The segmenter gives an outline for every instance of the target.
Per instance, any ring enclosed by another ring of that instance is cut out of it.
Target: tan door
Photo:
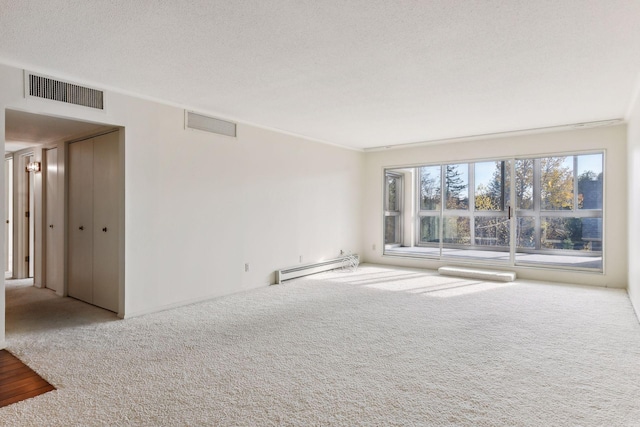
[[[45,239],[45,286],[57,292],[62,292],[62,271],[61,267],[62,259],[62,254],[59,249],[61,236],[62,224],[58,215],[58,200],[59,195],[58,186],[58,151],[56,147],[52,149],[44,150],[45,176],[45,214],[46,218]]]
[[[12,277],[13,273],[13,258],[12,256],[13,250],[13,172],[13,158],[5,159],[5,277]]]
[[[69,145],[69,185],[68,190],[69,206],[68,294],[74,297],[112,311],[117,312],[119,303],[119,270],[118,266],[119,222],[119,135],[117,131]]]
[[[93,205],[94,219],[93,242],[93,304],[117,312],[118,308],[119,285],[118,284],[119,274],[118,270],[119,212],[118,146],[119,136],[118,131],[95,138],[93,151],[94,179],[93,183],[94,199]]]
[[[73,297],[93,304],[93,180],[94,176],[93,165],[93,139],[73,143],[69,145],[68,186],[68,294]]]

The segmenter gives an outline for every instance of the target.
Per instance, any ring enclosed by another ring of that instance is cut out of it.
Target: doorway
[[[27,166],[34,161],[34,150],[23,150],[13,154],[13,219],[13,257],[12,277],[18,279],[31,278],[35,277],[35,269],[36,253],[35,248],[36,226],[36,190],[34,172],[27,171]]]
[[[7,244],[13,238],[11,248],[6,251],[7,275],[15,279],[32,278],[35,286],[51,289],[61,296],[66,296],[66,265],[68,261],[66,253],[66,185],[65,166],[69,142],[114,130],[113,126],[6,109],[5,113],[5,150],[7,159],[5,174],[10,174],[5,181],[7,186],[5,193],[6,218],[10,221],[6,226]],[[30,172],[26,172],[27,165],[33,162],[39,166]],[[11,264],[8,256],[12,256]]]

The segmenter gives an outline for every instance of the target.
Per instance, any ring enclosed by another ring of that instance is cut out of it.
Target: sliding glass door
[[[603,154],[592,154],[522,159],[516,160],[516,231],[517,236],[515,263],[522,265],[536,265],[559,266],[602,270],[603,212]]]
[[[602,270],[603,153],[591,153],[548,157],[487,160],[472,162],[431,165],[385,171],[385,255],[437,257],[512,265],[523,265]],[[400,170],[405,175],[411,169],[414,183],[404,182],[413,185],[415,204],[393,204],[393,189],[401,187]],[[404,206],[415,206],[415,212],[403,212]],[[397,233],[404,229],[411,233]]]

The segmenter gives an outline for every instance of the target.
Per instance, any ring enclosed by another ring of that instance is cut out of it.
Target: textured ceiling
[[[129,0],[0,0],[0,61],[97,86],[108,87],[167,101],[222,117],[282,130],[331,143],[363,148],[553,126],[625,117],[640,70],[640,0],[535,0],[473,1],[437,0],[312,0],[174,1]]]

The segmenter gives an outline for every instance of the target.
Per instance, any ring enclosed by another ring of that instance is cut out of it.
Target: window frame
[[[383,208],[384,212],[383,227],[383,248],[402,246],[403,226],[403,206],[404,176],[400,173],[395,173],[385,169],[384,178],[384,183]],[[396,204],[397,210],[393,210],[389,209],[389,179],[390,177],[396,180],[397,185],[396,192]],[[386,237],[386,226],[388,217],[394,217],[396,222],[395,233],[395,241],[387,244]]]
[[[412,212],[402,222],[403,226],[415,229],[407,229],[415,240],[410,247],[434,249],[430,251],[408,250],[404,252],[397,251],[383,252],[383,256],[422,258],[441,260],[455,259],[455,261],[471,264],[478,263],[487,264],[481,258],[470,256],[449,258],[442,249],[454,248],[505,252],[509,254],[508,261],[501,260],[491,260],[487,263],[502,266],[515,266],[568,271],[581,271],[601,274],[605,274],[606,248],[606,149],[594,149],[565,152],[524,155],[496,158],[484,158],[426,163],[384,168],[384,174],[405,169],[414,169],[414,177],[411,183],[414,187],[411,193],[415,203]],[[601,239],[598,243],[600,250],[593,251],[589,249],[583,251],[579,249],[544,248],[540,236],[542,223],[545,217],[572,218],[597,218],[601,221],[598,226]],[[541,159],[554,157],[572,157],[573,201],[571,209],[541,209],[541,198],[540,165]],[[502,168],[502,210],[476,210],[475,164],[486,162],[504,162]],[[579,176],[586,171],[579,169],[579,156],[600,155],[602,164],[601,191],[601,208],[580,208],[579,199]],[[446,209],[446,186],[445,177],[446,165],[466,164],[468,180],[468,210]],[[475,221],[476,217],[493,217],[502,215],[509,220],[508,245],[477,245]],[[533,159],[533,184],[531,209],[518,209],[516,197],[516,161],[525,159]],[[425,167],[440,167],[440,210],[423,210],[421,202],[421,170]],[[599,267],[587,267],[564,265],[560,262],[528,262],[516,259],[516,254],[529,252],[546,255],[564,255],[592,257],[599,258]],[[470,244],[445,244],[443,240],[445,217],[469,216]],[[535,247],[530,249],[518,246],[517,233],[518,218],[535,217]],[[426,217],[436,217],[438,241],[425,242],[421,240],[421,220]]]

